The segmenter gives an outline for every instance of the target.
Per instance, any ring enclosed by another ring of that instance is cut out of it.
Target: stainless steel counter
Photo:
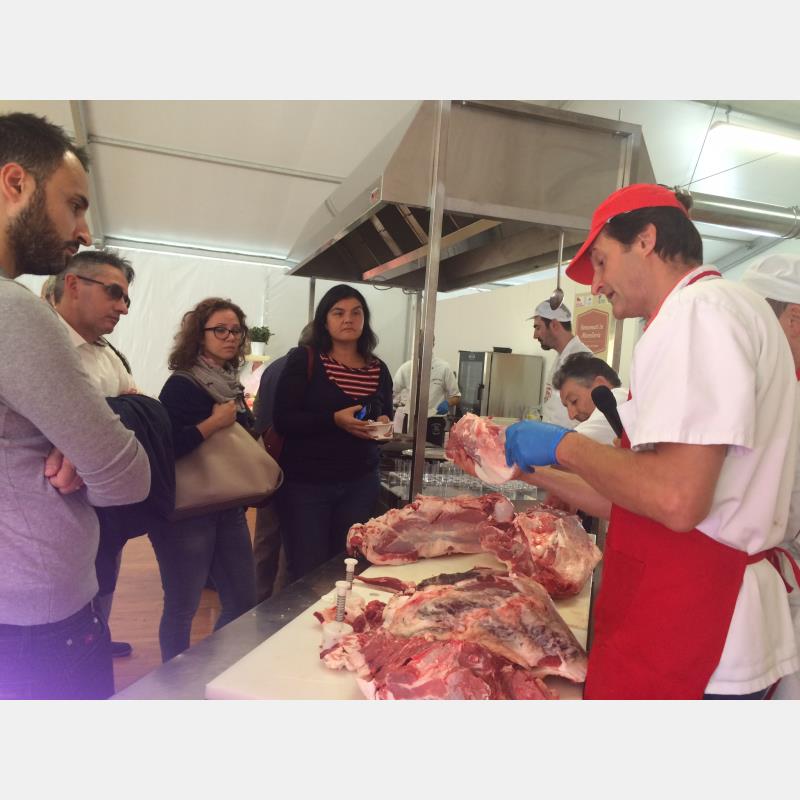
[[[332,589],[335,581],[344,578],[344,552],[289,586],[276,596],[267,600],[194,646],[116,694],[111,699],[127,700],[142,699],[204,699],[206,684],[246,655],[304,611]],[[430,487],[430,494],[449,496],[467,492],[456,487]],[[515,509],[521,511],[533,504],[535,498],[513,498]],[[355,570],[358,574],[372,565],[361,557]],[[383,484],[381,492],[393,496],[396,488]],[[600,569],[599,564],[595,572],[595,585]],[[590,623],[589,634],[590,644],[592,632]],[[595,593],[593,585],[592,604]]]
[[[314,603],[333,587],[335,581],[344,578],[343,553],[287,587],[276,596],[267,600],[194,646],[116,694],[110,699],[204,699],[205,685],[215,677],[240,659]],[[356,569],[357,574],[371,565],[361,558]]]

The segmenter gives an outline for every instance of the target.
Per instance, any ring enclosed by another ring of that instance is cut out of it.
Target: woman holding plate
[[[370,325],[370,310],[361,292],[342,283],[330,289],[318,304],[313,323],[313,343],[310,348],[298,347],[290,352],[278,384],[274,412],[275,430],[285,437],[280,459],[285,482],[276,496],[290,577],[295,580],[344,550],[347,531],[353,524],[366,521],[373,515],[379,491],[379,441],[391,438],[392,380],[387,365],[373,354],[378,340]]]

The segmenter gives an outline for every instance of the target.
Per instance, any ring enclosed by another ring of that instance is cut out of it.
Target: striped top
[[[376,358],[369,366],[362,368],[352,368],[341,364],[328,355],[320,353],[320,359],[325,369],[327,377],[346,394],[356,399],[372,396],[377,392],[380,380],[380,363]]]

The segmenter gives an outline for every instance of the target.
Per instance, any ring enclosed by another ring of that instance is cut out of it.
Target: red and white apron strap
[[[792,592],[793,588],[787,581],[782,572],[781,561],[779,554],[782,554],[788,561],[793,571],[796,582],[800,587],[800,568],[790,553],[784,549],[779,547],[774,547],[748,556],[747,563],[749,564],[756,563],[762,560],[768,561],[776,570],[783,581],[788,594]]]

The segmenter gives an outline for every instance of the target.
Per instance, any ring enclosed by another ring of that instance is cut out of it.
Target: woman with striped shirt
[[[313,347],[291,350],[277,386],[274,414],[275,429],[285,437],[280,461],[284,472],[284,483],[276,498],[290,579],[295,580],[344,550],[346,534],[351,525],[373,517],[379,489],[379,448],[369,431],[368,420],[388,422],[392,409],[392,380],[386,364],[373,354],[378,340],[370,326],[370,312],[362,293],[344,283],[331,288],[318,304],[313,324]]]

